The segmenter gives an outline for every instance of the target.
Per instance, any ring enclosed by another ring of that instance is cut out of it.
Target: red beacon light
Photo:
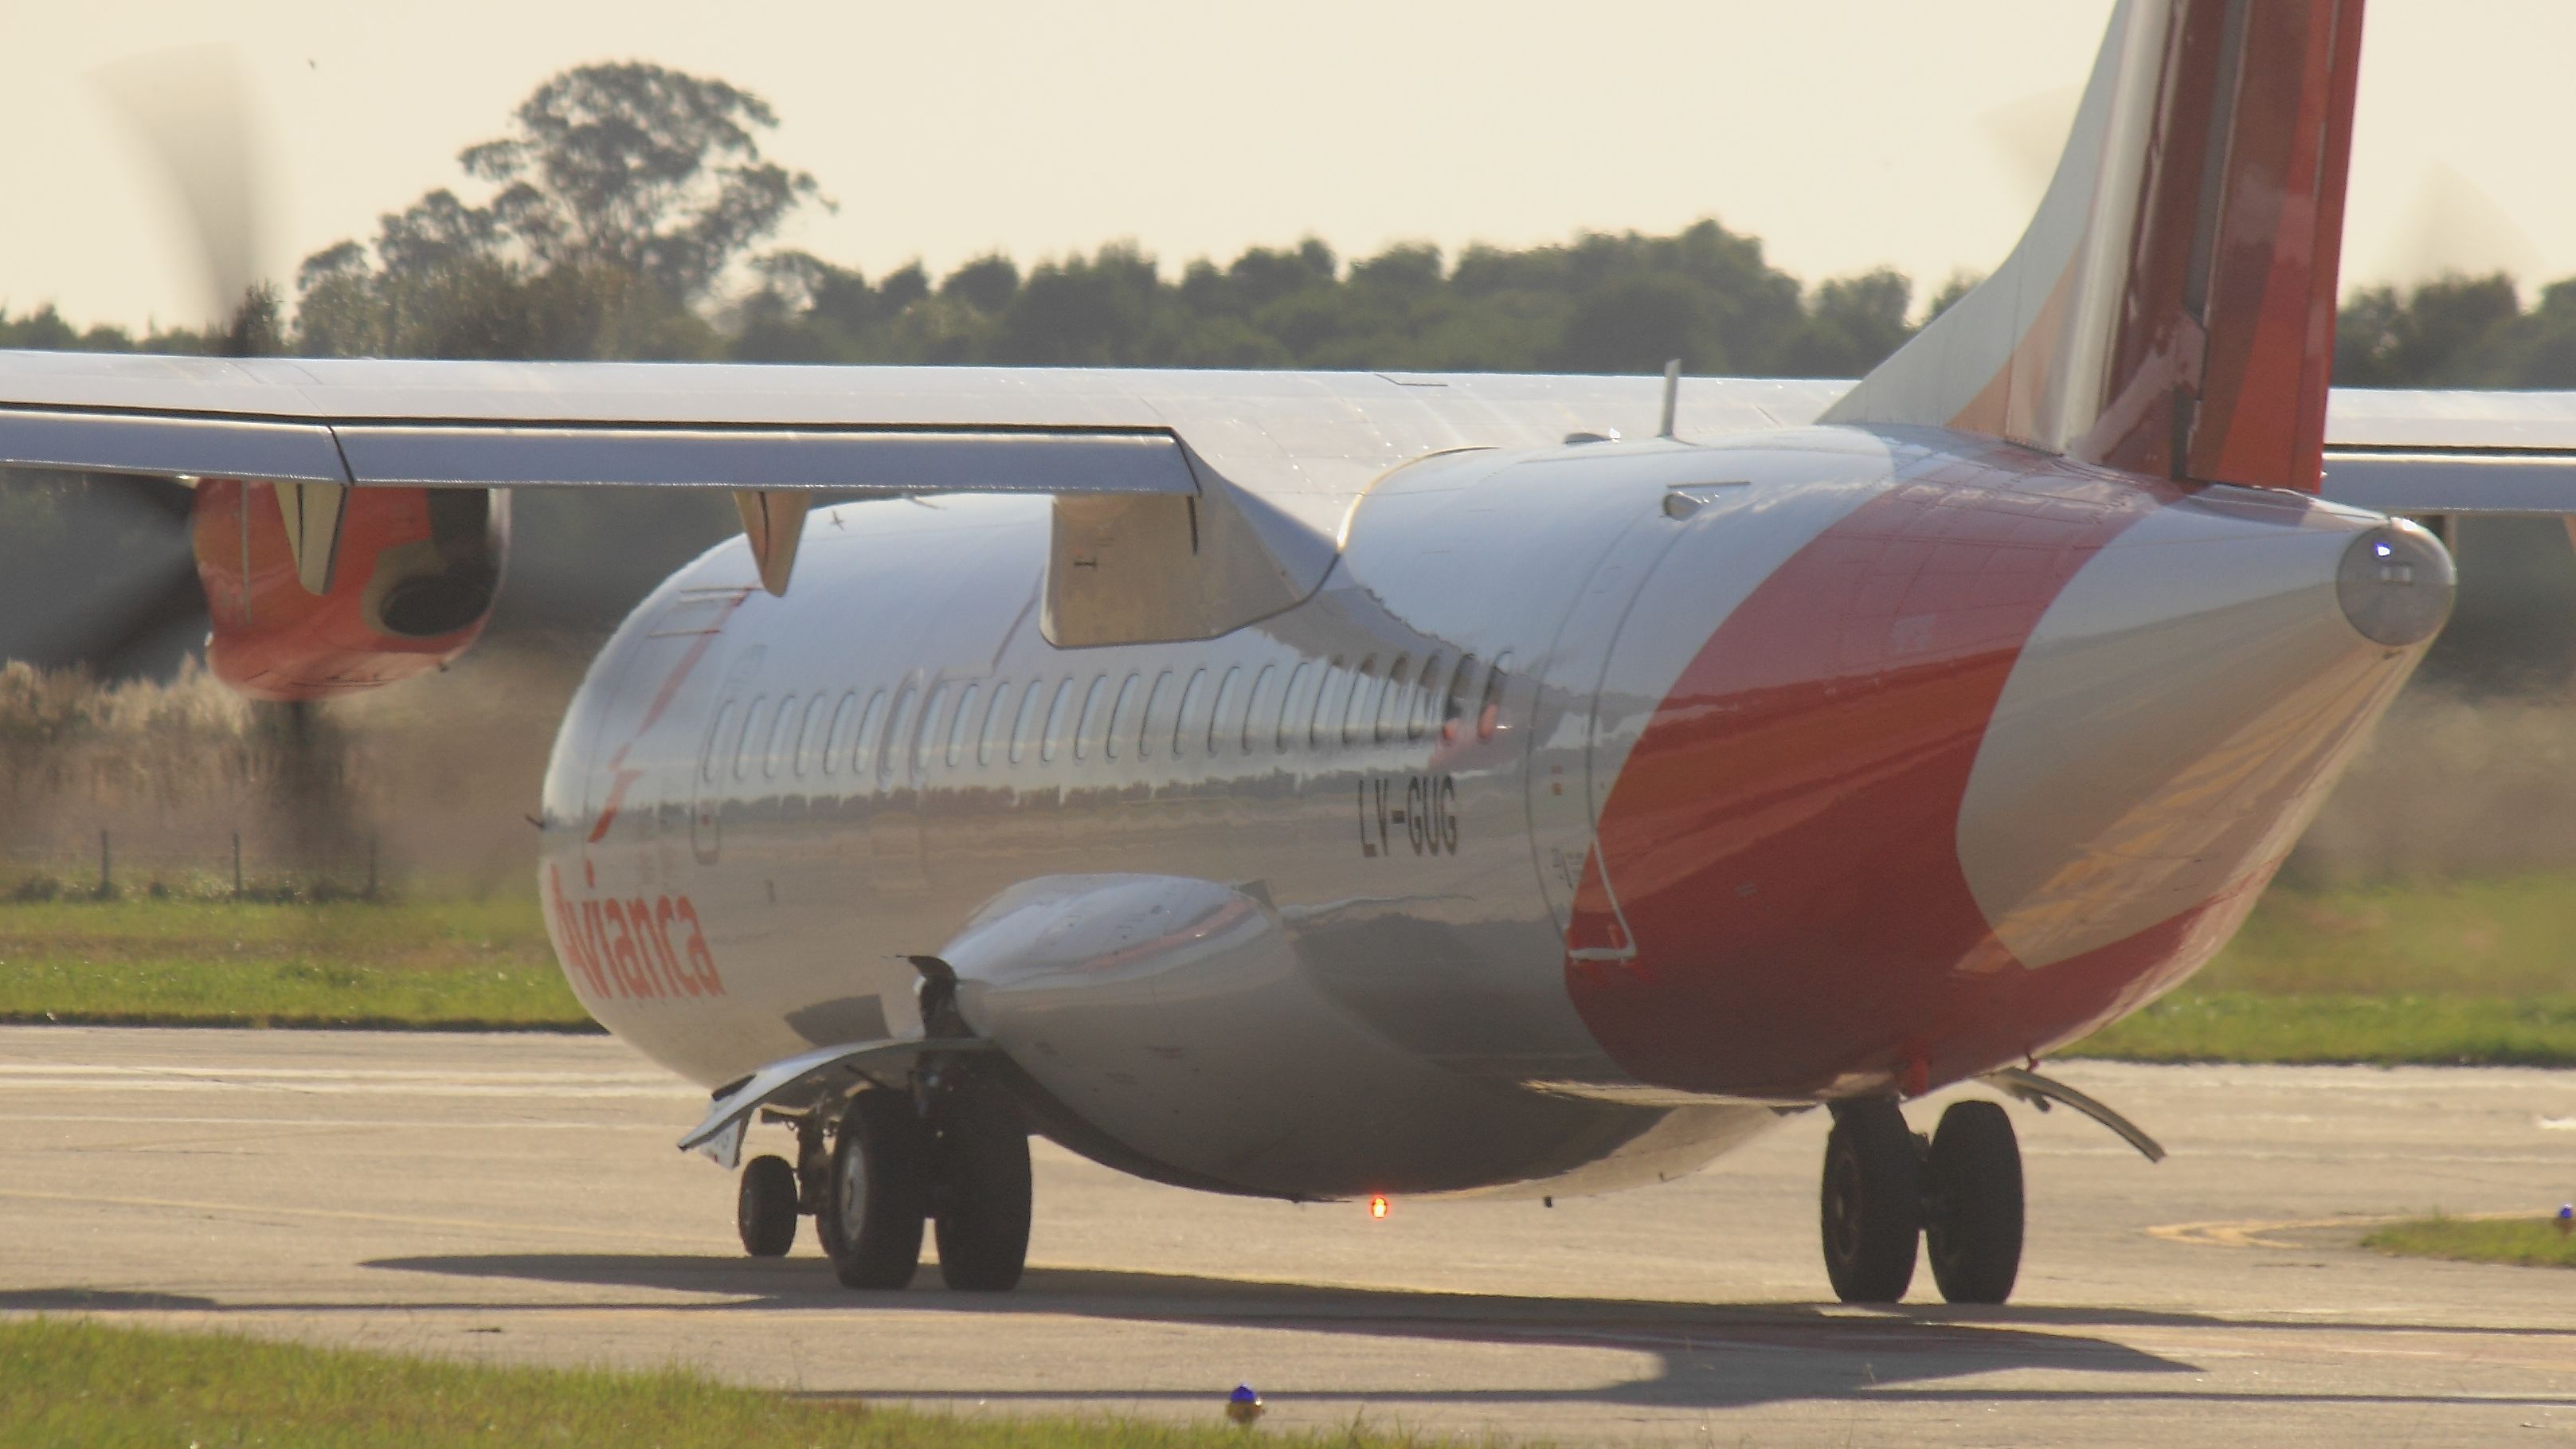
[[[1390,1204],[1388,1198],[1382,1194],[1372,1194],[1368,1201],[1368,1210],[1372,1221],[1383,1221],[1388,1215]]]

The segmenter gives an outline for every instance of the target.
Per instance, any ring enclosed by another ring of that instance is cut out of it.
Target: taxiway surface
[[[1141,1184],[1040,1144],[1034,1270],[1008,1297],[948,1294],[930,1266],[908,1293],[842,1292],[804,1231],[790,1259],[753,1262],[733,1244],[731,1177],[671,1147],[704,1100],[603,1037],[0,1028],[0,1311],[69,1313],[493,1359],[649,1365],[681,1360],[748,1383],[983,1414],[1060,1410],[1217,1419],[1225,1391],[1249,1380],[1269,1398],[1272,1425],[1373,1424],[1573,1442],[2496,1443],[2576,1434],[2576,1278],[2549,1271],[2388,1260],[2356,1248],[2362,1218],[2422,1211],[2544,1210],[2576,1194],[2576,1072],[2064,1066],[2063,1077],[2126,1110],[2174,1150],[2153,1167],[2082,1118],[2014,1109],[2030,1167],[2031,1237],[2017,1302],[2001,1310],[1945,1310],[1920,1273],[1913,1305],[1883,1313],[1825,1304],[1813,1202],[1824,1120],[1809,1113],[1700,1175],[1648,1191],[1555,1203],[1397,1202],[1384,1223],[1357,1207],[1227,1200]]]

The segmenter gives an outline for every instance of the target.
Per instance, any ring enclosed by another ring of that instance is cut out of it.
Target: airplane
[[[740,1171],[737,1232],[750,1254],[785,1254],[806,1217],[844,1285],[896,1290],[916,1277],[928,1231],[951,1289],[1009,1290],[1026,1265],[1032,1132],[1126,1173],[1196,1189],[1300,1201],[1453,1194],[1549,1197],[1670,1181],[1796,1114],[1829,1112],[1818,1212],[1828,1281],[1843,1302],[1899,1301],[1923,1260],[1950,1302],[2005,1302],[2022,1259],[2024,1170],[2004,1105],[1963,1096],[1918,1134],[1903,1105],[1965,1082],[2095,1115],[2153,1157],[2162,1149],[2115,1111],[2038,1073],[2044,1058],[2184,981],[2226,943],[2449,615],[2455,569],[2428,515],[2567,512],[2576,396],[2329,391],[2362,0],[2119,0],[2054,181],[2011,258],[1862,381],[213,359],[0,354],[0,462],[188,481],[217,676],[253,697],[311,701],[426,672],[469,648],[494,597],[512,487],[728,488],[745,526],[649,596],[598,654],[560,727],[542,792],[540,896],[567,982],[602,1026],[712,1096],[682,1143]]]

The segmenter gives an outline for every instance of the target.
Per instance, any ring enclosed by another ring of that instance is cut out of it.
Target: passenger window
[[[712,785],[716,782],[719,771],[719,752],[735,714],[736,706],[734,701],[726,700],[720,707],[708,733],[702,752],[700,778],[702,783]]]
[[[1232,717],[1233,707],[1240,702],[1238,686],[1242,672],[1240,666],[1229,666],[1222,677],[1208,718],[1207,747],[1211,756],[1220,753],[1225,741],[1239,739],[1248,751],[1252,715],[1247,707],[1238,726],[1229,727],[1225,722]]]
[[[826,694],[817,693],[809,702],[797,733],[797,745],[793,760],[792,773],[800,779],[812,773],[815,758],[821,750],[824,737],[824,709],[828,701]]]
[[[756,697],[746,714],[744,730],[738,741],[731,767],[732,777],[739,782],[747,777],[753,750],[765,743],[769,716],[767,712],[769,704],[765,697]]]
[[[773,778],[796,757],[799,747],[801,726],[806,712],[799,709],[793,696],[782,700],[766,754],[761,765],[764,778]]]
[[[1003,736],[1002,732],[1011,726],[1014,717],[1011,712],[1011,683],[1005,682],[996,686],[989,708],[987,719],[978,741],[976,760],[979,766],[989,765]]]
[[[1165,710],[1172,702],[1173,674],[1167,670],[1159,673],[1147,698],[1140,721],[1136,747],[1137,758],[1150,758],[1150,746],[1162,732],[1157,723],[1165,717]]]
[[[847,691],[841,696],[832,716],[827,738],[822,750],[820,765],[824,775],[832,775],[850,742],[850,733],[857,723],[858,713],[856,691]]]
[[[1280,695],[1275,728],[1271,733],[1274,752],[1284,752],[1291,747],[1294,710],[1310,668],[1301,662],[1292,670]],[[1248,753],[1254,748],[1255,721],[1261,719],[1268,713],[1265,706],[1270,697],[1270,682],[1274,676],[1275,666],[1265,666],[1256,678],[1251,702],[1247,706],[1245,746]]]
[[[863,718],[857,730],[852,752],[850,767],[855,775],[865,773],[873,762],[886,709],[887,695],[883,688],[872,692],[868,700]]]
[[[1375,701],[1375,692],[1380,682],[1375,672],[1376,659],[1372,656],[1363,660],[1355,677],[1351,683],[1346,706],[1341,715],[1341,740],[1346,746],[1358,744],[1363,738],[1367,722]]]
[[[916,773],[926,773],[938,748],[945,709],[953,687],[943,682],[934,688],[922,712],[918,729],[913,736],[913,765]]]
[[[1046,732],[1042,746],[1042,762],[1053,762],[1076,735],[1076,721],[1072,707],[1074,679],[1069,677],[1059,685],[1047,718]],[[1096,678],[1091,692],[1096,694],[1102,685]]]
[[[1122,683],[1118,691],[1114,708],[1110,713],[1105,733],[1100,739],[1105,759],[1118,759],[1120,743],[1135,734],[1139,728],[1138,706],[1141,675],[1132,671]]]
[[[1038,741],[1034,732],[1044,723],[1044,716],[1039,713],[1047,699],[1042,680],[1033,680],[1024,689],[1020,715],[1014,727],[1010,742],[1008,756],[1010,763],[1021,763],[1027,750]],[[1064,692],[1060,686],[1058,697]]]
[[[1507,670],[1511,662],[1511,654],[1505,653],[1496,659],[1487,677],[1478,720],[1479,738],[1492,739],[1502,728],[1500,712],[1502,707]]]
[[[1172,756],[1177,759],[1185,753],[1185,739],[1194,736],[1213,737],[1213,728],[1193,728],[1199,719],[1199,712],[1209,701],[1206,669],[1198,668],[1193,671],[1182,693],[1179,706],[1174,718]]]
[[[1074,758],[1087,761],[1096,742],[1107,734],[1109,721],[1108,688],[1105,674],[1095,677],[1085,694],[1080,721],[1073,739]]]
[[[907,732],[913,724],[917,687],[907,683],[896,697],[883,735],[876,763],[876,769],[881,781],[890,777],[902,758]]]
[[[1430,727],[1440,699],[1439,678],[1442,657],[1436,652],[1426,657],[1417,683],[1408,695],[1406,719],[1406,739],[1419,741]]]
[[[974,709],[980,693],[980,685],[968,684],[958,700],[954,719],[948,732],[943,764],[953,769],[961,763]]]
[[[1467,705],[1473,685],[1477,662],[1473,654],[1461,656],[1449,678],[1439,705],[1439,739],[1444,742],[1454,742],[1460,735]]]
[[[1379,697],[1375,713],[1375,740],[1385,744],[1395,737],[1408,710],[1411,679],[1409,656],[1399,655],[1389,667],[1379,690]]]
[[[1288,691],[1288,697],[1306,722],[1306,748],[1317,751],[1324,747],[1324,732],[1335,717],[1332,711],[1332,689],[1342,676],[1342,662],[1335,660],[1314,673],[1314,696],[1299,700],[1296,691]],[[1298,673],[1303,673],[1307,665],[1298,665]]]

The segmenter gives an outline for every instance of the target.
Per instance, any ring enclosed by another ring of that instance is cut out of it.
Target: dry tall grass
[[[193,667],[170,682],[98,685],[80,674],[0,667],[0,890],[47,876],[79,889],[95,883],[104,831],[118,888],[229,889],[236,834],[247,884],[324,883],[355,890],[373,865],[389,882],[478,895],[523,884],[534,860],[533,812],[554,728],[579,677],[579,661],[525,648],[471,656],[449,672],[318,708],[299,744],[296,723],[282,708],[245,702]]]

